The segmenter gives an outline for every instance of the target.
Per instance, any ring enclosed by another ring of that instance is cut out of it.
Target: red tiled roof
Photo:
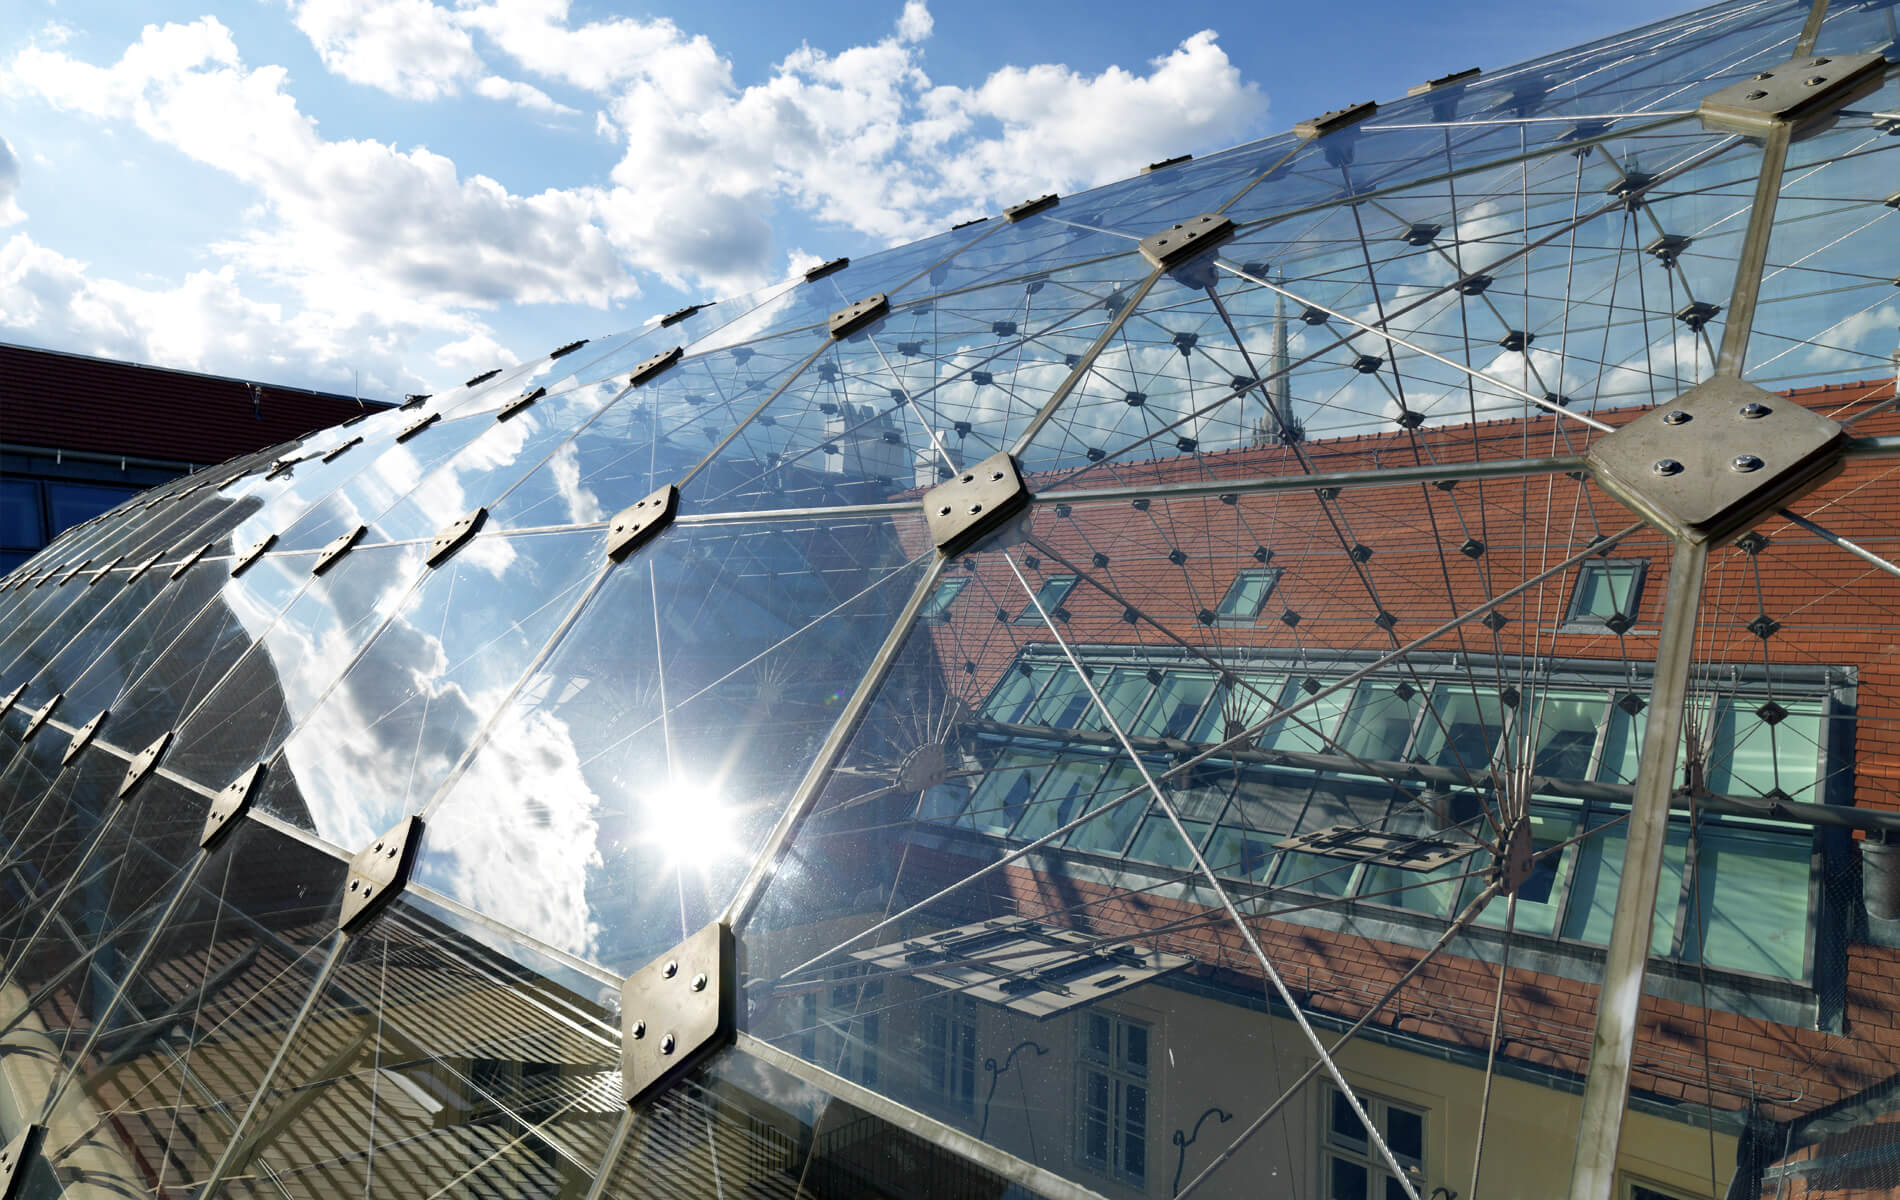
[[[307,390],[11,345],[0,344],[0,440],[13,445],[131,456],[197,464],[213,463],[295,438],[388,403]]]

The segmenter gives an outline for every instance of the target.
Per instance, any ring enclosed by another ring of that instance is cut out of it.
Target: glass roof
[[[0,583],[0,1123],[31,1197],[88,1189],[143,1196],[1188,1196],[1689,1198],[1900,1194],[1896,756],[1900,411],[1900,68],[1892,2],[1723,4],[1521,66],[1448,78],[1366,110],[980,222],[580,345],[166,485],[67,532]],[[1704,97],[1796,72],[1821,107],[1753,128],[1702,116]],[[653,971],[707,995],[718,1031],[688,1039],[684,1007],[644,1008]],[[951,490],[1008,454],[1025,497]],[[685,949],[711,923],[730,931],[731,959],[702,970]],[[1185,259],[1149,242],[1187,221],[1215,232]],[[640,1093],[627,1066],[655,1044],[678,1063]],[[931,524],[961,504],[978,534],[966,547]]]

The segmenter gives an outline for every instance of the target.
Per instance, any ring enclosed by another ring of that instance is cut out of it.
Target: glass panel
[[[601,561],[598,534],[477,536],[413,590],[334,686],[301,718],[283,746],[258,802],[265,810],[345,846],[362,846],[407,814],[422,809],[597,577]]]
[[[924,561],[909,561],[904,543],[917,541],[915,518],[802,523],[678,526],[611,571],[545,663],[538,664],[494,722],[464,772],[429,810],[429,838],[416,872],[442,893],[566,953],[623,975],[719,914],[790,802],[848,698],[924,576]],[[920,759],[903,787],[909,747],[893,747],[893,758],[861,785],[856,801],[868,811],[909,813],[936,772]],[[557,568],[538,551],[529,577],[549,584]],[[593,569],[598,538],[565,548]],[[911,718],[920,731],[937,726],[942,715],[920,711]],[[366,784],[336,794],[362,796]]]
[[[1570,903],[1566,910],[1564,935],[1599,945],[1608,943],[1620,883],[1627,832],[1619,825],[1593,834],[1580,844]],[[1672,825],[1666,841],[1651,941],[1652,955],[1670,954],[1676,933],[1688,837],[1685,828]]]
[[[1713,966],[1797,980],[1808,975],[1813,848],[1796,838],[1748,835],[1706,828],[1699,832],[1695,856],[1696,887],[1687,919],[1689,930],[1684,959],[1697,960],[1696,935],[1700,934],[1700,959]]]

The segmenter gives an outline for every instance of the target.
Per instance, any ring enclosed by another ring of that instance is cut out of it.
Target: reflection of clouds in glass
[[[604,519],[604,514],[593,493],[582,487],[578,447],[573,441],[561,446],[550,462],[550,471],[556,491],[562,502],[566,515],[565,522],[578,524],[595,522]]]
[[[481,913],[497,918],[562,951],[585,957],[594,956],[601,929],[587,898],[588,873],[603,864],[599,849],[601,802],[587,783],[567,724],[539,709],[500,723],[450,798],[429,820],[421,872],[427,882]]]
[[[533,421],[502,422],[460,451],[450,463],[430,475],[404,501],[424,514],[434,526],[439,527],[457,519],[481,502],[471,500],[464,480],[480,477],[512,463],[535,430]]]

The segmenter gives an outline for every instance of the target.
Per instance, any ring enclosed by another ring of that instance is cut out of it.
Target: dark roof
[[[203,465],[287,441],[389,403],[302,389],[0,343],[0,440],[11,445],[132,456]]]

